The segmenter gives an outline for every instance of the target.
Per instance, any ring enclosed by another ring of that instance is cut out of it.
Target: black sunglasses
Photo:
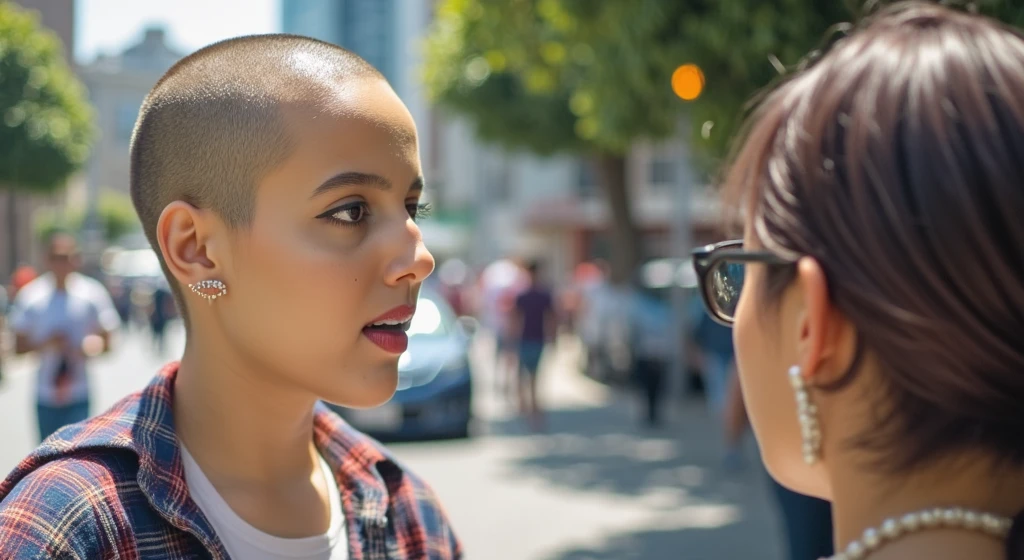
[[[758,263],[774,265],[791,265],[795,263],[768,251],[744,251],[742,240],[729,240],[692,251],[693,263],[702,297],[709,315],[720,324],[731,326],[734,321],[735,313],[744,281],[746,263]]]

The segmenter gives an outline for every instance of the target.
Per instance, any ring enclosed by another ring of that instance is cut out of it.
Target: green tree
[[[112,190],[106,190],[101,193],[97,202],[97,216],[104,239],[108,244],[118,243],[125,235],[141,230],[141,225],[129,196]],[[34,216],[35,232],[39,239],[45,239],[55,231],[66,231],[81,235],[87,216],[86,209],[81,207],[64,212],[59,212],[49,208],[43,209]]]
[[[470,118],[481,138],[514,149],[525,149],[539,154],[576,153],[590,156],[612,215],[611,255],[614,280],[625,281],[639,258],[640,243],[626,186],[625,156],[634,139],[641,137],[662,138],[674,132],[679,103],[667,85],[673,66],[683,60],[677,44],[658,39],[676,32],[679,24],[672,24],[666,16],[675,11],[669,0],[635,0],[628,2],[594,2],[567,0],[444,0],[439,4],[436,22],[427,44],[426,80],[434,101]]]
[[[93,132],[92,113],[82,87],[64,60],[59,38],[39,25],[36,15],[19,8],[10,2],[0,1],[0,188],[9,192],[8,238],[13,268],[17,244],[13,202],[15,189],[43,193],[56,191],[85,162]]]
[[[714,171],[743,118],[748,99],[844,30],[843,24],[863,15],[859,2],[832,0],[780,0],[773,2],[743,0],[442,0],[427,45],[426,81],[432,97],[439,104],[471,119],[480,139],[541,154],[576,153],[592,157],[612,215],[613,270],[618,281],[625,280],[636,263],[640,249],[626,185],[625,154],[637,139],[659,140],[676,133],[681,117],[686,117],[697,168]],[[698,64],[707,80],[701,97],[686,104],[671,91],[671,72],[683,63]],[[1012,0],[978,0],[981,10],[1013,22],[1021,20],[1024,8]]]
[[[642,253],[626,182],[626,155],[636,139],[658,140],[676,134],[683,114],[700,131],[706,121],[732,114],[755,88],[767,82],[775,71],[765,54],[775,52],[795,60],[819,38],[839,9],[825,10],[823,14],[803,9],[796,18],[786,16],[784,8],[748,9],[754,2],[739,0],[640,0],[595,2],[588,0],[445,0],[440,4],[436,24],[428,40],[426,80],[435,102],[470,118],[482,139],[540,154],[577,153],[591,158],[612,216],[610,239],[614,280],[626,281]],[[704,95],[693,103],[683,103],[671,90],[671,74],[682,63],[697,63],[708,77]],[[728,134],[732,122],[726,122],[700,143],[703,153],[712,157],[721,151],[719,137]],[[786,0],[784,4],[808,4],[808,0]],[[761,31],[751,39],[750,27]]]

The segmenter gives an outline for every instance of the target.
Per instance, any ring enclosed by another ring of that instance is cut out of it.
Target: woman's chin
[[[382,368],[371,375],[355,377],[354,381],[359,383],[359,387],[337,387],[329,394],[323,395],[323,400],[339,406],[350,408],[373,408],[384,404],[392,398],[397,390],[398,380],[397,366],[390,368]]]

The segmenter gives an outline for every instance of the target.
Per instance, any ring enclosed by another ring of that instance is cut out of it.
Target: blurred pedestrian
[[[528,282],[519,263],[509,259],[501,259],[486,267],[480,277],[481,289],[480,318],[482,327],[489,332],[494,340],[495,348],[493,372],[496,392],[515,398],[518,393],[516,388],[518,379],[518,359],[513,322],[516,298]]]
[[[33,280],[19,290],[11,309],[10,320],[15,336],[15,351],[19,354],[36,352],[40,358],[37,380],[37,417],[39,438],[43,440],[63,426],[84,420],[89,416],[89,392],[86,363],[90,357],[109,350],[111,333],[119,327],[120,319],[102,283],[77,272],[80,262],[77,244],[73,236],[66,233],[55,233],[47,242],[47,260],[49,272]]]
[[[562,318],[565,327],[572,332],[576,332],[583,313],[583,306],[585,305],[586,293],[591,286],[600,281],[602,273],[597,264],[590,262],[581,262],[574,268],[571,280],[562,294],[561,300]]]
[[[38,277],[37,271],[32,266],[25,264],[21,264],[12,272],[8,296],[8,301],[13,301],[19,291],[26,285]]]
[[[0,382],[2,382],[4,377],[4,369],[7,351],[7,317],[9,305],[8,294],[8,289],[0,289]],[[0,288],[4,288],[2,285]]]
[[[732,329],[716,322],[706,314],[702,312],[703,306],[699,298],[694,298],[693,304],[698,312],[693,323],[691,338],[696,352],[693,358],[702,373],[709,410],[722,428],[724,450],[723,465],[727,470],[736,470],[743,465],[742,442],[747,427],[741,394],[735,380],[735,362]]]
[[[452,258],[440,266],[434,276],[438,282],[438,288],[444,298],[458,317],[472,315],[472,299],[470,291],[470,268],[462,259]]]
[[[631,342],[632,373],[634,384],[638,387],[644,412],[643,417],[648,426],[654,427],[662,424],[661,403],[665,390],[667,371],[672,358],[674,346],[672,314],[670,306],[656,296],[649,290],[639,287],[633,289],[630,309],[630,323],[629,330]]]
[[[177,315],[172,293],[165,279],[161,278],[155,285],[153,290],[150,314],[150,325],[154,346],[158,355],[163,356],[166,351],[166,333],[169,322]]]
[[[606,320],[611,313],[609,311],[610,301],[614,299],[614,292],[610,284],[610,266],[606,261],[599,259],[589,263],[585,263],[578,276],[578,290],[579,298],[576,311],[577,317],[575,322],[576,332],[584,348],[583,357],[586,361],[583,365],[586,374],[596,379],[606,379],[611,369],[607,353]]]
[[[557,315],[552,291],[541,278],[542,270],[540,261],[531,261],[526,268],[529,280],[528,286],[515,300],[514,331],[518,350],[519,376],[517,387],[521,413],[527,416],[531,426],[535,431],[544,427],[544,415],[538,394],[538,377],[541,360],[546,348],[554,342],[557,331]]]

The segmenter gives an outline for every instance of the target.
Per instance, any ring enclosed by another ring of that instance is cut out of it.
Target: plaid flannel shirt
[[[103,415],[62,429],[47,440],[0,483],[0,559],[175,559],[229,559],[228,555],[207,519],[188,493],[172,416],[172,387],[178,364],[168,365],[145,389],[122,400]],[[336,475],[348,529],[351,560],[452,560],[462,558],[461,548],[433,492],[419,479],[405,470],[377,443],[356,431],[321,404],[317,405],[313,438],[318,449]]]

